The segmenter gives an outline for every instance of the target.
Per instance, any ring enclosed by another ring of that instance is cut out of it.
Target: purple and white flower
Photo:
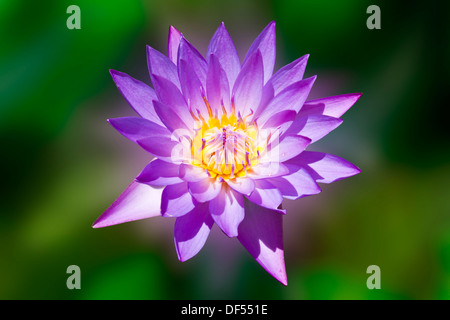
[[[318,183],[330,183],[356,174],[361,171],[348,161],[334,155],[306,150],[309,145],[323,137],[342,123],[341,116],[361,97],[360,93],[342,95],[306,101],[316,77],[302,79],[309,55],[303,56],[273,73],[276,53],[275,38],[275,22],[270,22],[249,48],[242,64],[225,25],[221,24],[210,41],[205,58],[173,27],[169,28],[168,57],[148,46],[147,51],[148,66],[153,88],[123,73],[111,70],[112,77],[121,93],[140,117],[128,117],[109,119],[109,123],[124,136],[138,145],[155,157],[131,183],[119,197],[95,222],[93,227],[97,228],[157,216],[176,218],[174,233],[176,251],[180,261],[188,260],[197,254],[205,244],[214,223],[229,237],[236,237],[265,270],[282,283],[287,286],[282,234],[282,220],[285,213],[281,206],[283,199],[293,200],[321,192]]]

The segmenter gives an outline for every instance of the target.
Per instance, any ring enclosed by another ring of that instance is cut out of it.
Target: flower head
[[[168,57],[147,46],[148,65],[153,88],[123,73],[111,69],[111,75],[121,93],[140,117],[109,118],[109,123],[123,135],[143,148],[155,157],[111,206],[92,225],[97,228],[155,216],[175,217],[174,238],[179,261],[188,260],[201,251],[214,223],[229,237],[236,237],[262,267],[283,284],[287,284],[282,236],[282,218],[286,212],[281,207],[283,199],[296,199],[321,192],[317,183],[330,183],[356,174],[361,171],[348,161],[333,155],[304,150],[312,143],[320,139],[341,124],[341,116],[357,101],[361,94],[348,94],[306,101],[316,77],[303,79],[308,54],[285,66],[273,74],[275,59],[275,23],[271,22],[254,41],[241,64],[235,46],[223,23],[219,27],[211,39],[205,58],[172,26],[169,31]]]

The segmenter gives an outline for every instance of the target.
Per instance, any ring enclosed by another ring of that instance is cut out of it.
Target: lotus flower
[[[250,47],[242,63],[231,38],[223,23],[218,27],[209,44],[205,58],[173,27],[169,28],[168,57],[147,45],[148,67],[153,88],[121,72],[110,70],[113,80],[124,97],[140,117],[128,117],[109,119],[109,123],[124,136],[138,145],[155,157],[131,183],[112,205],[95,222],[93,227],[97,228],[157,216],[176,218],[174,229],[175,248],[180,261],[185,261],[196,255],[204,245],[214,223],[229,237],[236,237],[264,269],[283,284],[287,285],[282,232],[282,219],[286,213],[281,206],[283,199],[296,199],[321,192],[318,183],[330,183],[361,172],[355,165],[339,157],[325,153],[306,151],[308,146],[326,135],[342,123],[341,116],[357,101],[361,94],[348,94],[307,101],[308,96],[316,77],[302,79],[309,55],[303,56],[273,73],[276,53],[275,38],[275,22],[270,22]]]

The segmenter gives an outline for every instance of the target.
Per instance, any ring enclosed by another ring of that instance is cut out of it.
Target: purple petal
[[[186,182],[166,186],[162,192],[161,203],[161,212],[163,216],[170,217],[179,217],[187,213],[192,210],[195,206],[194,200],[191,195],[188,191],[188,186]]]
[[[203,203],[211,200],[217,197],[221,191],[221,187],[222,183],[217,181],[216,179],[212,179],[208,177],[208,178],[202,180],[197,182],[188,182],[189,191],[194,198],[199,202]]]
[[[302,166],[306,168],[311,176],[318,182],[325,183],[331,183],[357,174],[361,172],[361,170],[353,164],[346,160],[334,155],[318,152],[305,151],[297,157],[288,161],[290,163],[298,166]]]
[[[290,135],[286,135],[281,138],[281,141],[275,141],[268,146],[267,151],[262,157],[262,161],[271,162],[283,162],[293,158],[303,152],[306,148],[311,142],[309,138],[301,136]]]
[[[287,286],[287,279],[284,258],[282,226],[282,215],[276,211],[260,207],[254,204],[250,201],[245,201],[245,218],[239,226],[239,230],[238,239],[246,249],[266,271],[283,284]]]
[[[125,117],[121,118],[113,118],[107,120],[117,131],[130,140],[137,143],[137,140],[143,139],[152,136],[161,136],[170,137],[170,132],[166,128],[156,124],[146,119],[135,117]]]
[[[295,60],[281,68],[273,75],[264,87],[268,89],[272,87],[273,97],[286,88],[292,84],[303,79],[303,76],[305,72],[306,66],[308,62],[309,54],[307,54]]]
[[[208,110],[205,102],[203,98],[204,87],[196,75],[192,67],[189,63],[184,60],[180,59],[178,65],[181,85],[184,96],[189,103],[189,107],[193,110],[199,110],[203,117],[208,117]]]
[[[179,170],[179,175],[182,180],[189,182],[198,182],[205,179],[209,177],[207,173],[201,168],[200,167],[188,164],[181,164]]]
[[[185,118],[186,122],[182,120],[179,116],[180,115],[169,106],[158,101],[154,101],[155,109],[159,117],[165,126],[171,132],[175,132],[176,130],[185,131],[192,133],[192,127],[189,127],[193,124],[188,120],[193,118]]]
[[[148,164],[138,176],[136,179],[139,182],[148,184],[154,186],[162,186],[180,183],[184,181],[178,177],[179,169],[179,165],[170,163],[157,159],[155,159]]]
[[[172,26],[169,27],[168,46],[168,58],[175,64],[177,64],[178,50],[180,42],[181,36],[181,32]]]
[[[158,124],[162,124],[155,112],[152,101],[156,99],[156,94],[154,90],[150,87],[143,83],[135,79],[124,73],[113,70],[110,70],[110,73],[117,87],[130,106],[142,117]]]
[[[272,97],[276,96],[280,92],[292,84],[301,80],[302,80],[305,70],[309,56],[310,55],[305,55],[286,65],[278,70],[265,85],[264,90],[270,90],[272,93]]]
[[[280,130],[279,135],[280,136],[291,126],[296,117],[296,112],[293,110],[286,110],[278,112],[271,117],[263,124],[261,126],[262,129],[275,128],[280,128],[277,130]]]
[[[192,46],[183,36],[180,41],[180,44],[178,58],[178,67],[180,60],[184,60],[191,68],[193,72],[191,75],[196,75],[202,85],[205,86],[206,82],[207,66],[207,62],[194,46]]]
[[[293,200],[306,196],[320,193],[321,189],[305,168],[300,167],[293,165],[285,164],[289,169],[289,174],[285,175],[281,177],[277,177],[269,180],[271,184],[275,186],[281,193],[284,198],[288,199]]]
[[[159,77],[163,78],[169,81],[175,85],[180,90],[180,85],[177,68],[175,64],[167,57],[158,51],[154,49],[147,45],[147,57],[148,67],[150,75],[155,75]],[[155,85],[153,82],[153,77],[152,80],[153,85]]]
[[[350,94],[346,94],[335,96],[317,99],[308,101],[304,104],[298,115],[301,116],[313,114],[321,114],[334,117],[339,118],[361,97],[362,93],[354,93]]]
[[[221,191],[217,197],[209,202],[209,210],[215,222],[226,235],[230,237],[234,237],[238,235],[238,229],[239,225],[244,218],[245,213],[244,210],[244,200],[242,195],[234,191],[225,185],[222,185]]]
[[[287,167],[283,164],[279,162],[263,162],[265,163],[260,163],[251,168],[248,173],[248,177],[252,178],[254,180],[265,179],[275,177],[282,176],[289,173],[289,171]]]
[[[232,94],[236,112],[240,112],[242,116],[250,115],[250,110],[256,110],[259,104],[261,97],[264,77],[264,73],[262,57],[260,51],[255,51],[243,66],[237,78],[233,88]]]
[[[286,133],[288,135],[299,135],[307,137],[311,139],[311,143],[317,141],[339,126],[343,121],[342,119],[322,115],[318,114],[303,116],[297,118],[289,128]]]
[[[178,149],[182,149],[181,144],[177,141],[172,140],[170,137],[157,136],[153,136],[137,140],[137,142],[142,148],[156,157],[164,161],[171,162],[176,162],[176,160],[179,160],[179,155],[180,153]]]
[[[233,189],[238,192],[242,194],[247,195],[251,194],[255,188],[255,185],[254,180],[248,177],[239,177],[237,178],[227,180],[227,184]]]
[[[230,89],[226,73],[222,68],[219,62],[217,57],[212,53],[209,57],[209,61],[206,85],[207,94],[207,98],[213,111],[220,110],[221,108],[221,104],[223,103],[225,108],[228,113],[231,113],[230,94]]]
[[[185,215],[176,219],[174,230],[174,240],[177,253],[179,260],[183,262],[193,257],[202,249],[208,237],[214,222],[209,213],[207,204],[199,204],[191,211]]]
[[[266,179],[262,179],[260,180],[255,180],[255,188],[251,195],[247,196],[246,195],[247,199],[260,206],[272,209],[277,209],[283,200],[282,196],[280,192],[277,187],[272,184]]]
[[[194,128],[194,120],[189,110],[185,100],[179,89],[171,82],[164,78],[152,74],[152,81],[156,91],[159,101],[164,104],[170,107],[173,111],[179,115],[179,116],[189,128]]]
[[[257,120],[258,125],[261,125],[267,121],[271,117],[275,114],[283,110],[294,110],[297,114],[307,98],[317,76],[313,76],[313,77],[303,80],[297,82],[289,86],[282,91],[271,100],[264,109],[258,109],[258,113],[254,115]]]
[[[143,219],[161,215],[160,210],[161,196],[163,191],[162,188],[156,188],[133,181],[109,208],[94,222],[93,227],[98,228],[105,227],[131,221]]]
[[[275,22],[272,20],[258,36],[253,43],[247,53],[244,59],[243,64],[244,65],[254,52],[259,51],[261,52],[264,68],[264,82],[265,84],[272,75],[275,63],[276,53],[276,45]]]
[[[309,55],[305,55],[278,70],[267,82],[264,86],[263,89],[260,105],[258,108],[258,113],[263,110],[268,103],[279,93],[286,88],[296,82],[302,80],[306,66]]]
[[[222,22],[210,41],[207,51],[207,58],[208,64],[210,59],[210,55],[213,54],[218,58],[220,64],[227,75],[227,77],[230,88],[232,88],[238,75],[241,68],[239,57],[233,42],[223,22]]]

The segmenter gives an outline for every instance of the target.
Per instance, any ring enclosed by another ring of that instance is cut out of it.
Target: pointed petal
[[[320,187],[318,186],[316,182],[311,176],[306,169],[295,165],[286,164],[289,170],[289,174],[280,177],[272,178],[269,180],[271,184],[275,186],[281,193],[283,197],[287,199],[294,200],[306,196],[320,193],[321,191]]]
[[[289,163],[306,168],[311,176],[318,182],[325,183],[331,183],[357,174],[361,172],[361,170],[353,164],[346,160],[337,156],[319,152],[306,151],[289,161]]]
[[[297,114],[301,108],[303,104],[306,100],[315,81],[316,77],[314,75],[313,77],[303,80],[297,82],[289,86],[282,91],[271,100],[264,109],[258,109],[258,113],[256,114],[254,118],[257,119],[257,124],[261,126],[267,121],[275,114],[283,110],[294,110]]]
[[[282,216],[279,212],[258,206],[250,201],[245,201],[245,218],[239,226],[239,230],[238,239],[246,249],[266,271],[283,284],[287,286],[287,279],[284,258],[283,240],[282,231]]]
[[[265,84],[272,75],[275,63],[276,53],[276,45],[275,22],[272,20],[258,36],[253,43],[247,53],[245,59],[244,57],[243,65],[245,65],[246,61],[250,58],[252,54],[258,50],[261,51],[264,68],[264,82]]]
[[[216,179],[212,179],[208,177],[208,178],[195,182],[188,182],[189,191],[191,194],[197,201],[203,203],[212,200],[218,196],[221,190],[222,183],[216,181]]]
[[[180,143],[171,139],[170,137],[157,136],[153,136],[137,140],[137,142],[142,148],[156,157],[164,161],[171,162],[175,163],[178,159],[177,156],[179,156],[179,149],[183,149]]]
[[[169,27],[168,44],[168,58],[175,64],[177,64],[178,50],[180,42],[181,36],[181,32],[172,26]]]
[[[171,82],[164,78],[160,77],[156,75],[152,75],[152,81],[156,91],[158,98],[160,102],[170,107],[183,121],[189,128],[194,128],[194,120],[191,115],[185,100],[180,90]]]
[[[306,67],[309,56],[309,54],[301,57],[286,65],[278,70],[270,79],[265,86],[264,90],[269,90],[273,92],[272,97],[276,96],[280,92],[289,86],[298,81],[302,80]]]
[[[248,176],[250,178],[254,180],[264,179],[281,176],[288,174],[289,172],[288,168],[282,163],[278,162],[264,162],[252,167],[251,171],[249,171]]]
[[[185,215],[176,219],[174,230],[174,240],[177,253],[179,260],[183,262],[195,256],[203,247],[208,237],[214,222],[209,213],[207,204],[199,204],[191,211]]]
[[[209,202],[209,210],[215,222],[226,235],[230,237],[234,237],[238,235],[238,229],[239,225],[244,218],[245,213],[244,210],[244,200],[242,195],[234,191],[225,185],[222,185],[221,191],[217,197]]]
[[[278,141],[274,141],[268,146],[267,151],[262,155],[261,161],[266,162],[283,162],[293,158],[303,152],[306,148],[311,142],[309,138],[301,136],[295,135],[284,135],[278,143]]]
[[[294,121],[296,117],[296,112],[293,110],[285,110],[279,112],[275,114],[264,123],[261,127],[262,129],[277,128],[278,128],[279,132],[279,136],[282,136],[290,127]]]
[[[232,88],[241,68],[239,57],[234,44],[223,22],[222,22],[210,41],[207,51],[207,60],[209,64],[210,55],[213,54],[218,58],[220,64],[224,70],[227,75],[228,82],[231,88]]]
[[[264,86],[260,106],[261,109],[265,107],[270,100],[283,90],[294,83],[302,80],[306,66],[309,55],[305,55],[278,70],[267,82]]]
[[[162,188],[156,188],[133,181],[109,208],[94,222],[93,227],[98,228],[114,225],[126,222],[148,218],[160,215],[160,207],[162,191]]]
[[[155,159],[148,164],[138,176],[136,179],[139,182],[148,184],[154,186],[164,186],[184,182],[178,177],[179,169],[179,165],[167,162],[157,159]]]
[[[187,101],[191,110],[199,110],[203,117],[208,118],[208,110],[205,102],[203,98],[204,92],[204,88],[191,65],[187,61],[180,59],[178,66],[180,78],[181,85],[183,94]]]
[[[188,164],[181,164],[179,170],[179,175],[182,180],[189,182],[198,182],[203,180],[209,177],[207,173],[201,168],[200,167]]]
[[[311,140],[305,137],[299,136],[285,136],[280,142],[278,151],[279,153],[279,161],[282,162],[286,161],[290,159],[303,152],[306,148],[311,142]]]
[[[110,70],[110,73],[117,87],[130,106],[142,117],[158,124],[162,125],[162,124],[155,112],[152,101],[156,99],[156,94],[154,90],[150,87],[142,82],[135,79],[124,73],[113,70]]]
[[[251,56],[243,66],[237,78],[233,88],[232,100],[235,104],[236,112],[240,112],[243,117],[250,113],[250,110],[256,110],[259,104],[261,97],[264,77],[264,73],[262,57],[259,50],[254,53]]]
[[[187,41],[183,36],[180,41],[179,53],[178,58],[178,65],[180,60],[184,60],[191,68],[193,72],[191,75],[196,75],[200,82],[203,87],[205,86],[206,82],[207,66],[207,62],[194,46]]]
[[[277,209],[283,200],[282,196],[279,190],[274,185],[270,183],[268,179],[262,179],[258,180],[255,180],[255,188],[251,195],[245,197],[257,205],[271,209]]]
[[[312,114],[321,114],[338,118],[340,117],[361,97],[362,93],[354,93],[350,94],[346,94],[317,99],[308,101],[304,104],[298,115],[298,116],[302,116]]]
[[[240,177],[236,178],[227,180],[227,184],[233,189],[238,192],[245,195],[249,195],[253,192],[255,188],[255,184],[253,180],[249,177]]]
[[[154,49],[147,45],[147,60],[149,72],[150,75],[155,75],[159,77],[163,78],[169,81],[175,85],[180,90],[180,85],[177,68],[175,64],[167,57],[158,51]],[[152,80],[153,85],[155,85],[153,82],[153,77]]]
[[[154,104],[156,112],[166,128],[172,133],[178,130],[181,131],[185,131],[191,133],[193,132],[191,127],[189,127],[191,124],[190,120],[185,118],[186,122],[181,119],[178,113],[173,109],[167,105],[162,103],[158,101],[154,101]]]
[[[163,216],[170,217],[179,217],[191,211],[195,207],[195,203],[192,197],[188,191],[188,186],[186,182],[166,186],[162,192],[161,203],[161,212]]]
[[[166,128],[156,124],[146,119],[135,117],[125,117],[121,118],[113,118],[107,120],[117,131],[130,140],[137,143],[137,140],[146,138],[152,136],[159,136],[170,137],[170,132]]]
[[[225,72],[221,66],[217,57],[213,53],[209,57],[209,61],[206,85],[207,94],[207,98],[213,111],[221,110],[221,104],[223,103],[227,113],[231,113],[230,94],[230,87],[228,81],[227,76]]]
[[[338,127],[343,121],[342,119],[322,115],[318,114],[303,116],[297,118],[289,128],[286,133],[286,135],[299,135],[307,137],[311,139],[311,143],[315,142],[325,136],[330,132]]]

